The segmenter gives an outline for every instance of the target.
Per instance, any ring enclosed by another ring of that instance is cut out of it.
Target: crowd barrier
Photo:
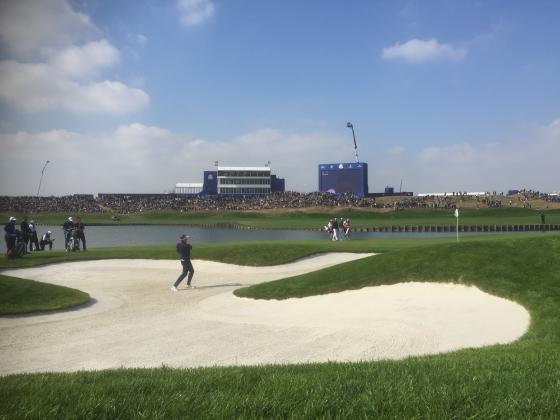
[[[560,231],[560,224],[522,224],[524,225],[507,224],[503,225],[499,224],[491,225],[459,225],[458,230],[462,232],[523,232],[552,231]],[[457,232],[457,225],[402,225],[400,226],[383,226],[365,227],[351,228],[356,232],[411,232],[422,233]]]
[[[467,233],[490,232],[527,232],[550,231],[560,231],[560,224],[524,224],[520,225],[514,224],[494,224],[490,225],[459,225],[459,232]],[[456,225],[391,225],[387,226],[353,227],[350,229],[354,232],[405,233],[443,233],[456,232]],[[191,226],[203,228],[222,228],[240,230],[258,230],[259,228],[243,225],[224,223],[218,223],[214,224],[196,224]],[[302,230],[322,231],[323,228],[315,229],[304,229]],[[278,229],[286,229],[284,228],[275,228]],[[297,229],[288,229],[291,230],[299,230]]]

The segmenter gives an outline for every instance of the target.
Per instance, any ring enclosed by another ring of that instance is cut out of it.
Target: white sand
[[[69,371],[123,367],[151,367],[165,365],[176,367],[195,367],[199,366],[396,359],[414,355],[434,354],[464,348],[508,343],[516,340],[527,330],[530,320],[528,312],[516,303],[484,293],[477,288],[451,284],[425,283],[403,283],[298,299],[267,301],[236,298],[231,291],[237,287],[300,274],[365,256],[357,254],[338,253],[309,258],[281,266],[253,268],[203,261],[194,261],[196,289],[172,292],[168,289],[180,271],[179,262],[150,260],[110,260],[68,263],[28,269],[5,270],[3,274],[72,287],[88,292],[96,300],[95,304],[77,310],[41,315],[0,318],[0,374],[47,371]]]

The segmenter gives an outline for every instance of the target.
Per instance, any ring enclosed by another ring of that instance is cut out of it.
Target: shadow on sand
[[[224,283],[226,284],[221,284],[202,286],[194,286],[194,289],[207,289],[225,287],[235,287],[242,286],[242,284],[240,283]],[[178,291],[187,291],[190,289],[181,289]]]

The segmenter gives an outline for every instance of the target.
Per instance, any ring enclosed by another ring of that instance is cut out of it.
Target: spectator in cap
[[[17,235],[16,230],[16,217],[10,217],[8,223],[4,226],[5,234],[5,239],[8,255],[15,248]]]
[[[64,222],[62,228],[63,226],[64,239],[65,241],[64,248],[67,249],[68,243],[71,237],[73,228],[74,228],[74,225],[72,217],[68,217],[66,221]]]
[[[23,217],[23,219],[20,225],[22,240],[24,242],[25,246],[25,253],[29,252],[28,251],[28,249],[29,241],[31,236],[31,232],[28,221],[27,222],[27,217]]]
[[[82,242],[82,247],[83,251],[87,251],[85,234],[84,232],[85,228],[85,224],[81,221],[81,217],[77,217],[77,220],[75,224],[74,223],[74,227],[76,234],[76,238]]]
[[[30,252],[33,251],[33,245],[35,245],[35,251],[39,250],[39,242],[37,233],[36,228],[35,221],[31,220],[29,224],[30,234],[30,239],[29,248]]]
[[[334,241],[338,241],[338,234],[339,226],[337,218],[334,218],[332,225],[333,231],[332,240]]]
[[[194,269],[191,262],[190,258],[190,254],[192,249],[192,245],[187,243],[189,236],[184,234],[180,236],[180,242],[176,244],[176,249],[180,257],[182,268],[182,272],[175,282],[171,288],[172,291],[176,292],[179,285],[188,274],[187,283],[187,288],[193,288],[191,281],[194,274]]]
[[[349,236],[350,232],[350,219],[346,219],[343,223],[344,235],[345,240],[351,239],[350,238]]]
[[[338,237],[341,241],[342,239],[344,234],[343,219],[344,218],[340,218],[339,221],[339,233]]]

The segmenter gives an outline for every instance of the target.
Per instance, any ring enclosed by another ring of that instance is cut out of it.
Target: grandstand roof
[[[218,166],[218,171],[224,170],[229,171],[271,171],[271,167],[226,167]]]

